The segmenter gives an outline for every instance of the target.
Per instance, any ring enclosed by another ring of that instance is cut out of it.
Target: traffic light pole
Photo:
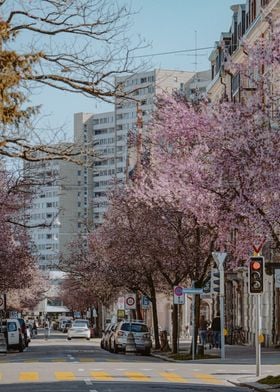
[[[225,290],[221,290],[220,297],[220,313],[221,331],[221,359],[225,360],[225,342],[224,329],[225,325],[224,320],[224,291],[223,293],[221,292]],[[224,276],[224,272],[223,267],[221,272],[220,270],[221,276],[221,288],[222,286],[224,278],[223,280],[222,276]]]
[[[260,313],[261,300],[261,296],[262,295],[258,294],[256,296],[256,332],[255,336],[256,356],[256,377],[259,377],[261,374],[261,344],[259,339],[260,335],[260,327],[261,329],[260,322],[260,317],[261,311]]]

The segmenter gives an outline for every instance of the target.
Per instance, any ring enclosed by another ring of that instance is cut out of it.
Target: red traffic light
[[[256,270],[254,271],[260,270],[262,266],[260,262],[258,261],[254,261],[251,263],[251,266],[252,270]]]
[[[249,293],[254,294],[260,294],[263,292],[264,288],[264,260],[263,256],[253,256],[250,258],[249,267]]]

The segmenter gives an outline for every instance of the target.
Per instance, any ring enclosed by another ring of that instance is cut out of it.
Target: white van
[[[8,350],[9,348],[18,349],[21,353],[25,347],[24,341],[24,337],[22,333],[20,324],[18,320],[16,319],[7,319],[2,322],[2,331],[6,333],[7,339],[7,346]]]

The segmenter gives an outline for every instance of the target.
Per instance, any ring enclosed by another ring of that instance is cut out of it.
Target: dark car
[[[62,332],[65,333],[67,333],[69,328],[73,327],[72,326],[72,322],[70,321],[65,323],[64,323],[62,328]]]
[[[18,318],[17,320],[19,321],[21,328],[22,333],[24,337],[24,343],[27,348],[28,346],[30,341],[30,337],[28,336],[27,327],[24,319],[22,318]]]

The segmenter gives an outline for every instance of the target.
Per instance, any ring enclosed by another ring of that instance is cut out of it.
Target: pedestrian
[[[36,322],[34,319],[32,330],[34,335],[37,335],[37,327]]]
[[[200,344],[202,344],[205,348],[206,342],[207,332],[209,324],[207,320],[206,320],[204,315],[202,315],[199,322],[199,332]]]
[[[215,348],[220,348],[221,346],[221,326],[220,315],[218,312],[215,318],[214,316],[211,326],[211,328],[213,332],[213,344]]]
[[[50,334],[50,323],[48,319],[47,319],[44,324],[44,336],[45,340],[48,340],[48,338]]]

